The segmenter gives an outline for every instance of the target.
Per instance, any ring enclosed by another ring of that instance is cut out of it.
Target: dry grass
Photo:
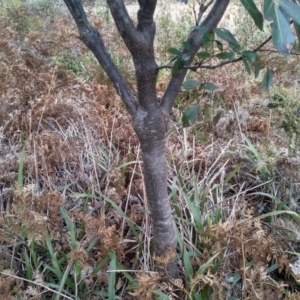
[[[213,95],[197,91],[192,92],[182,91],[175,108],[166,150],[169,161],[169,184],[180,244],[177,254],[181,260],[182,278],[168,287],[158,273],[152,271],[156,264],[162,265],[174,254],[174,249],[165,257],[154,257],[151,245],[151,228],[146,204],[138,142],[131,126],[131,122],[112,86],[82,43],[77,38],[77,30],[67,14],[57,7],[32,13],[32,9],[23,6],[0,16],[0,27],[4,35],[0,42],[0,91],[0,214],[0,292],[8,299],[52,299],[56,293],[81,299],[105,299],[113,286],[116,295],[124,299],[152,299],[153,295],[175,297],[175,290],[181,290],[191,300],[197,292],[208,290],[212,299],[299,299],[298,275],[291,272],[294,255],[289,253],[299,253],[299,226],[297,216],[300,166],[299,151],[289,156],[290,136],[280,126],[285,111],[266,108],[261,99],[273,96],[258,90],[258,82],[250,81],[237,65],[193,76],[200,81],[205,74],[207,80],[216,84],[219,90]],[[133,70],[129,55],[111,25],[92,16],[93,24],[105,32],[104,39],[109,48],[116,49],[114,59],[134,89]],[[297,73],[291,81],[291,74],[300,63],[296,57],[287,64],[278,64],[277,82],[279,90],[288,85],[291,101],[298,98]],[[184,130],[178,121],[184,109],[195,102],[200,103],[202,110],[196,125]],[[68,275],[69,281],[79,280],[77,289],[68,283],[60,290],[58,275],[49,269],[55,259],[51,252],[51,247],[60,262],[62,271],[73,265]],[[169,77],[167,71],[158,78],[158,93],[162,93]],[[157,58],[162,63],[168,60],[162,46],[157,48]],[[265,57],[262,61],[269,66],[276,64],[275,58]],[[112,268],[112,251],[116,254],[117,272]],[[284,209],[288,214],[271,214]],[[61,210],[62,205],[67,210],[68,218]],[[265,218],[260,219],[261,214],[269,214]],[[36,263],[33,254],[37,254]]]

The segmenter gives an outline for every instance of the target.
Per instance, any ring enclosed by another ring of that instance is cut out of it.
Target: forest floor
[[[89,51],[79,39],[77,28],[65,8],[42,2],[38,5],[19,5],[8,7],[0,16],[0,92],[0,292],[2,299],[75,299],[170,299],[175,298],[174,287],[166,286],[155,270],[156,263],[151,242],[151,223],[147,211],[139,144],[131,125],[131,121],[111,83]],[[300,274],[299,265],[300,243],[299,210],[300,192],[299,109],[300,91],[299,56],[281,56],[272,52],[260,52],[261,65],[274,71],[274,84],[270,91],[260,89],[262,75],[256,79],[251,78],[239,63],[189,76],[194,79],[214,83],[218,88],[214,92],[182,89],[174,107],[167,146],[170,198],[173,206],[179,240],[178,256],[181,261],[182,280],[174,285],[186,294],[186,299],[300,299]],[[129,54],[116,32],[107,8],[100,6],[89,10],[91,23],[100,31],[112,57],[133,90],[135,86],[133,64]],[[186,12],[180,16],[182,28],[174,29],[179,17],[174,20],[162,10],[158,11],[158,30],[156,44],[157,62],[164,65],[170,58],[166,50],[179,44],[184,37],[181,32],[190,27],[189,21],[194,12],[190,6],[181,6]],[[182,114],[195,103],[200,104],[200,112],[196,122],[190,128],[183,128],[181,122]],[[171,74],[163,70],[158,76],[157,87],[158,96],[162,96]],[[244,29],[237,28],[236,34],[242,35]],[[229,15],[224,20],[234,21]]]

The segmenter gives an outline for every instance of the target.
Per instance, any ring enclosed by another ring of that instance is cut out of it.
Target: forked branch
[[[202,40],[205,32],[209,31],[213,29],[217,26],[225,12],[229,3],[229,0],[215,0],[214,4],[210,11],[204,20],[200,25],[205,31],[202,31],[195,29],[191,32],[187,39],[188,44],[192,47],[192,52],[184,48],[183,53],[189,53],[190,58],[185,65],[189,65],[200,48],[202,44]],[[188,69],[182,68],[176,76],[172,76],[161,103],[162,108],[165,114],[169,114],[174,104],[175,99],[179,91],[187,72]]]
[[[124,78],[121,74],[107,51],[100,34],[95,28],[90,25],[80,0],[64,0],[76,23],[79,30],[81,40],[84,42],[87,47],[91,50],[102,67],[112,81],[118,94],[119,94],[127,109],[131,116],[134,116],[137,108],[137,103],[133,94],[127,84]]]

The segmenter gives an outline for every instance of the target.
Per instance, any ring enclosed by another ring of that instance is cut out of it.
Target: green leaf
[[[192,89],[193,89],[199,86],[199,82],[194,80],[188,80],[184,82],[183,87],[183,88],[187,90]]]
[[[211,48],[213,46],[214,38],[214,33],[213,31],[209,31],[205,33],[202,39],[202,44],[203,48]]]
[[[268,274],[279,268],[279,267],[278,263],[275,263],[269,267],[266,272]]]
[[[184,267],[187,277],[190,279],[194,277],[194,273],[192,264],[190,258],[189,253],[185,247],[184,247],[183,251],[183,255]]]
[[[251,69],[249,63],[245,57],[243,56],[242,55],[242,60],[244,64],[248,74],[251,75]]]
[[[211,91],[213,91],[217,89],[217,86],[215,84],[208,82],[204,82],[206,83],[201,83],[200,86],[204,89]]]
[[[230,44],[237,45],[238,45],[238,43],[236,39],[231,32],[224,28],[215,28],[214,31],[220,38],[230,43]]]
[[[56,295],[55,300],[57,300],[61,299],[61,294],[63,290],[68,277],[73,265],[73,263],[69,263],[66,269],[62,278],[60,279],[58,293]]]
[[[208,268],[213,262],[215,258],[218,258],[216,257],[220,254],[218,253],[215,254],[215,255],[211,257],[208,261],[201,266],[197,273],[198,274],[199,274],[203,275]]]
[[[290,17],[297,23],[300,24],[300,6],[297,4],[291,1],[285,0],[278,0],[279,5],[283,10],[287,12]]]
[[[291,19],[289,15],[283,8],[279,6],[278,8],[288,23],[290,23],[290,21]]]
[[[226,184],[238,173],[240,169],[242,164],[240,162],[226,177],[224,181],[224,184]]]
[[[267,69],[267,71],[264,77],[259,89],[261,90],[267,88],[265,89],[270,89],[271,86],[273,81],[273,75],[271,70]]]
[[[245,50],[247,51],[243,51],[242,54],[242,56],[246,58],[250,63],[254,63],[256,60],[257,54],[253,51]]]
[[[193,49],[192,45],[185,41],[181,43],[183,44],[182,45],[184,49],[191,51],[193,51]]]
[[[215,40],[216,45],[219,50],[222,51],[223,51],[224,47],[223,48],[223,43],[219,42],[221,41]]]
[[[20,189],[21,191],[24,186],[24,179],[23,172],[25,157],[25,148],[24,146],[20,155],[20,158],[18,170],[18,186]]]
[[[204,34],[208,31],[203,27],[201,26],[193,26],[192,29],[194,29],[198,30]]]
[[[215,55],[216,58],[221,59],[229,59],[227,60],[232,61],[235,57],[235,55],[233,51],[229,51],[227,52],[217,53],[219,54]]]
[[[257,9],[256,5],[253,0],[241,0],[242,5],[243,5],[248,12],[258,28],[261,30],[263,30],[263,17],[260,11]]]
[[[26,249],[24,251],[25,266],[26,272],[25,278],[28,280],[32,280],[33,278],[32,268],[30,259]]]
[[[199,52],[195,55],[200,59],[202,59],[209,58],[211,56],[210,53],[206,52]]]
[[[275,16],[272,28],[272,31],[273,43],[275,47],[279,52],[284,53],[288,53],[287,45],[295,43],[295,39],[294,35],[291,30],[289,23],[285,18],[279,9],[275,6],[274,8]]]
[[[108,299],[111,300],[115,300],[116,298],[115,292],[116,274],[116,256],[115,252],[110,252],[109,255],[111,260],[109,268],[110,270],[109,278],[109,282],[108,291],[109,295]]]
[[[266,20],[271,21],[274,19],[274,10],[275,6],[273,0],[264,0],[264,4],[263,8],[264,12],[264,16]]]
[[[183,190],[182,194],[186,202],[187,202],[188,208],[192,216],[193,222],[194,224],[195,222],[196,228],[199,232],[200,231],[204,229],[203,225],[199,212],[199,203],[198,205],[199,198],[194,197],[195,200],[194,201],[189,197],[191,196],[187,195]],[[198,187],[196,184],[195,189],[196,192],[198,188]]]
[[[199,104],[197,104],[188,109],[184,112],[182,118],[182,122],[184,127],[187,127],[193,124],[196,120],[199,112],[199,108],[200,108]]]
[[[180,56],[175,62],[172,68],[172,76],[176,76],[180,71],[184,65],[184,61],[183,61]]]
[[[255,78],[259,78],[258,77],[261,69],[259,64],[257,63],[255,63],[254,68]]]
[[[209,294],[210,289],[210,285],[208,284],[207,283],[201,291],[201,297],[200,295],[201,299],[200,297],[199,300],[210,299]]]
[[[172,47],[168,49],[167,52],[173,55],[177,56],[181,55],[181,51],[175,48]]]
[[[294,24],[294,29],[295,29],[298,41],[299,45],[300,43],[300,25],[298,23],[294,22],[293,26]]]

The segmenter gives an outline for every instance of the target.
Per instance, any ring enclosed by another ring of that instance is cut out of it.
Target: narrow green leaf
[[[89,253],[98,241],[98,237],[95,237],[91,242],[86,250],[86,253]]]
[[[206,299],[210,299],[209,297],[209,293],[210,285],[208,284],[207,283],[201,291],[201,298],[198,298],[202,300]]]
[[[293,26],[294,25],[295,32],[296,30],[296,34],[298,41],[299,46],[300,44],[300,25],[298,23],[294,22]]]
[[[38,263],[37,252],[35,250],[35,240],[32,240],[31,244],[30,245],[30,251],[31,257],[34,267],[34,268],[38,269],[38,265],[39,261]]]
[[[294,216],[296,221],[299,222],[299,214],[296,212],[289,210],[283,210],[279,211],[272,211],[272,212],[261,215],[260,215],[257,217],[253,218],[253,221],[271,217],[280,215],[285,214],[289,215]],[[240,224],[246,222],[244,221],[248,221],[248,219],[243,219],[238,222]]]
[[[241,165],[241,163],[239,163],[226,177],[224,180],[224,184],[227,184],[234,176],[237,172],[239,172]]]
[[[214,222],[215,224],[219,223],[220,220],[222,220],[222,211],[220,207],[217,207],[214,215]]]
[[[199,104],[197,104],[188,109],[184,112],[182,118],[182,122],[184,127],[187,127],[193,124],[196,120],[199,112],[199,108],[200,108]]]
[[[266,271],[267,275],[268,274],[279,268],[279,267],[278,263],[275,263],[269,267]]]
[[[54,249],[53,249],[49,234],[47,234],[45,239],[48,251],[49,251],[51,258],[55,257],[54,256]]]
[[[74,222],[70,219],[65,208],[66,207],[61,206],[60,209],[61,212],[66,223],[71,239],[71,243],[72,249],[76,249],[77,246],[76,241],[76,233],[75,226]]]
[[[242,52],[242,56],[246,58],[250,63],[254,63],[256,61],[257,55],[254,51],[251,51],[247,50]]]
[[[274,1],[272,0],[264,0],[264,4],[263,8],[264,12],[264,16],[266,20],[271,21],[275,18],[275,14],[274,10],[275,8]]]
[[[224,28],[215,28],[214,31],[220,38],[234,45],[238,45],[238,43],[236,39],[230,31]]]
[[[188,208],[191,213],[193,220],[194,221],[196,225],[196,229],[200,231],[204,229],[203,224],[200,215],[199,210],[199,206],[194,205],[194,204],[189,195],[188,195],[184,192],[182,193],[188,205]]]
[[[273,75],[271,70],[267,69],[267,71],[264,77],[259,89],[261,90],[266,88],[267,89],[269,90],[272,84],[273,80]]]
[[[118,270],[121,271],[121,272],[124,276],[129,282],[135,282],[135,280],[129,273],[124,270],[124,268],[118,260],[116,260],[116,265]]]
[[[199,52],[195,55],[200,59],[203,59],[211,57],[210,53],[206,52]]]
[[[201,83],[200,86],[204,89],[211,91],[215,91],[217,88],[218,87],[214,84],[209,82],[204,82],[206,83]]]
[[[216,54],[215,57],[219,59],[229,59],[227,60],[232,61],[235,57],[235,55],[233,51],[227,51],[229,52],[224,52]]]
[[[240,0],[242,4],[248,12],[258,28],[261,30],[263,30],[263,17],[261,13],[257,8],[256,5],[253,0]]]
[[[274,8],[275,16],[272,28],[272,31],[273,43],[275,47],[279,52],[284,53],[288,53],[287,45],[295,43],[295,39],[294,35],[291,30],[289,22],[287,21],[279,9],[275,6]]]
[[[300,6],[297,4],[291,1],[285,0],[278,0],[278,2],[281,8],[288,13],[288,14],[296,23],[300,24]]]
[[[155,298],[156,300],[160,299],[158,300],[170,300],[170,299],[169,295],[166,294],[159,290],[155,290],[154,289],[153,294],[159,297],[157,298],[156,296]]]
[[[198,274],[200,274],[201,275],[205,273],[205,272],[208,268],[213,262],[215,258],[220,254],[218,253],[217,253],[209,259],[206,263],[201,266],[198,272]]]
[[[111,300],[115,300],[116,298],[115,290],[116,276],[116,256],[115,252],[110,252],[109,255],[111,259],[109,270],[111,271],[109,275],[109,282],[108,291],[109,295],[108,299]]]
[[[93,270],[93,274],[97,274],[102,268],[109,260],[110,259],[108,255],[106,256],[102,259],[98,265],[96,265],[96,266]]]
[[[242,56],[242,60],[244,64],[248,74],[251,75],[251,69],[249,63],[244,56]]]
[[[221,41],[215,40],[216,45],[219,50],[222,51],[223,51],[224,47],[223,48],[223,43],[219,42]]]
[[[61,299],[61,294],[64,288],[64,286],[71,270],[73,263],[69,263],[64,273],[62,278],[60,280],[58,292],[56,295],[55,300],[57,300]]]
[[[21,190],[23,187],[24,181],[23,183],[24,179],[23,172],[25,157],[25,149],[24,146],[20,155],[20,158],[18,170],[18,185]]]
[[[189,254],[186,248],[184,246],[183,255],[184,267],[187,277],[190,279],[194,277],[194,273],[192,265]]]
[[[32,280],[33,278],[32,268],[28,254],[26,248],[24,251],[25,265],[26,273],[25,278],[28,280]]]
[[[188,80],[184,82],[183,87],[183,88],[187,90],[192,89],[193,89],[199,86],[199,82],[194,80]]]

